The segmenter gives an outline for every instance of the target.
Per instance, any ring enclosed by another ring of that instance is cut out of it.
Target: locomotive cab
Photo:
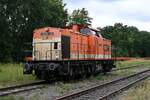
[[[61,59],[61,35],[59,31],[53,28],[48,28],[50,27],[42,29],[36,30],[34,31],[33,44],[33,60],[57,60]]]

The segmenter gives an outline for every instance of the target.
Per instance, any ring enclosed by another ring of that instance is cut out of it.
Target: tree
[[[149,41],[150,35],[150,33],[145,31],[139,31],[136,27],[132,26],[123,25],[122,23],[115,23],[114,26],[107,26],[101,29],[100,29],[103,36],[108,39],[112,40],[112,44],[114,48],[117,48],[116,52],[117,56],[126,56],[137,57],[150,56],[150,53],[148,52],[150,48],[149,43],[150,45],[150,39]]]
[[[28,42],[32,42],[32,36],[33,30],[37,28],[50,26],[57,27],[61,27],[65,26],[65,22],[67,18],[67,10],[64,9],[65,5],[62,0],[1,0],[0,3],[0,12],[1,10],[0,17],[1,17],[0,22],[0,28],[3,30],[0,30],[0,52],[2,52],[0,55],[0,61],[21,61],[23,60],[24,48],[28,48],[23,45]]]
[[[91,25],[92,18],[88,16],[90,15],[89,14],[88,11],[84,8],[80,9],[78,9],[73,11],[72,13],[68,18],[68,25],[76,24],[85,25],[86,26]]]

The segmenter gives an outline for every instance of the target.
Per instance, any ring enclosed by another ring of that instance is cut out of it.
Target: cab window
[[[58,49],[58,43],[56,41],[54,44],[54,49]]]

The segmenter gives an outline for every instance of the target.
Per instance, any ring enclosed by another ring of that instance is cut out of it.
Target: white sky
[[[143,30],[150,31],[150,0],[64,0],[64,3],[68,4],[66,5],[66,9],[67,7],[69,13],[73,13],[71,12],[75,9],[82,8],[86,8],[89,12],[90,17],[92,17],[93,18],[92,25],[94,28],[99,27],[103,27],[109,25],[114,25],[114,23],[119,22],[123,23],[123,24],[131,26],[135,26],[141,30]]]

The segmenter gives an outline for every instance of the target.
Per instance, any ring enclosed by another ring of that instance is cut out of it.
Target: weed
[[[68,83],[58,82],[58,86],[55,88],[62,94],[73,89],[73,88],[72,84]]]
[[[14,84],[14,85],[20,83],[22,83],[30,81],[35,80],[35,77],[31,75],[24,75],[23,72],[23,64],[0,64],[0,85],[2,86]]]
[[[150,98],[150,80],[148,80],[144,82],[140,85],[139,85],[132,89],[127,92],[126,96],[122,97],[122,99],[120,100],[149,100]]]
[[[120,68],[132,66],[149,66],[150,64],[150,60],[136,60],[138,61],[134,60],[136,61],[128,60],[130,61],[117,61],[116,64],[117,68]]]
[[[0,97],[0,100],[15,100],[14,96],[10,95],[11,96]]]

